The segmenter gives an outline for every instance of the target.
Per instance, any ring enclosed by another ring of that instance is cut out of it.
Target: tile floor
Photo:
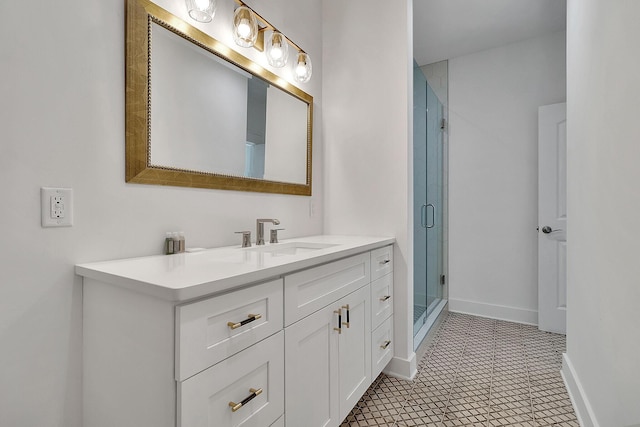
[[[449,313],[439,328],[418,365],[418,372],[413,382],[401,380],[381,374],[343,422],[341,427],[384,426],[404,427],[421,426],[483,426],[487,427],[508,426],[536,427],[541,426],[556,426],[579,427],[574,411],[559,371],[566,345],[565,336],[542,332],[532,326],[453,313]]]

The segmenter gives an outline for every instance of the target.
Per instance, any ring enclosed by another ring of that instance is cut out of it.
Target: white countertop
[[[208,249],[198,252],[156,256],[80,264],[75,267],[76,274],[167,300],[180,302],[226,291],[239,286],[246,285],[367,251],[394,243],[394,237],[344,236],[321,235],[284,240],[277,244],[244,248],[237,246]],[[268,252],[278,246],[285,248],[295,242],[333,246],[294,254]]]

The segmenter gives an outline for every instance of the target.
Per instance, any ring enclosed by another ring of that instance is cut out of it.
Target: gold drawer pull
[[[388,300],[392,297],[389,295],[385,295],[387,296],[380,297],[380,302],[381,300],[383,302]]]
[[[257,389],[251,388],[250,389],[251,395],[244,399],[239,403],[229,402],[229,404],[228,404],[231,408],[232,412],[235,412],[255,398],[257,396],[263,392],[262,388]]]
[[[342,310],[341,308],[339,309],[334,311],[334,314],[338,314],[338,327],[334,328],[334,330],[341,334],[342,330]]]
[[[249,314],[247,319],[237,323],[232,322],[228,322],[227,324],[229,328],[233,330],[252,322],[261,318],[262,316],[259,314]]]
[[[390,340],[386,340],[384,344],[380,346],[381,349],[386,350],[389,346],[391,343],[391,341]]]
[[[347,305],[341,307],[344,309],[346,309],[346,322],[342,322],[342,325],[347,326],[345,327],[350,328],[350,307],[347,303]]]

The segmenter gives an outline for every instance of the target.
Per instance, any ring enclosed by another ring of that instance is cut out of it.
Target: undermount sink
[[[306,242],[288,242],[286,243],[271,244],[267,246],[258,246],[246,249],[247,251],[264,253],[268,253],[273,256],[286,255],[297,255],[336,246],[336,244]]]

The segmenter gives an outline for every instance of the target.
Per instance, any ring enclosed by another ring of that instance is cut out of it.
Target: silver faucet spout
[[[279,225],[280,221],[277,219],[257,219],[256,222],[256,245],[263,245],[265,244],[264,239],[264,223],[268,223],[266,222],[272,223],[275,225]]]

